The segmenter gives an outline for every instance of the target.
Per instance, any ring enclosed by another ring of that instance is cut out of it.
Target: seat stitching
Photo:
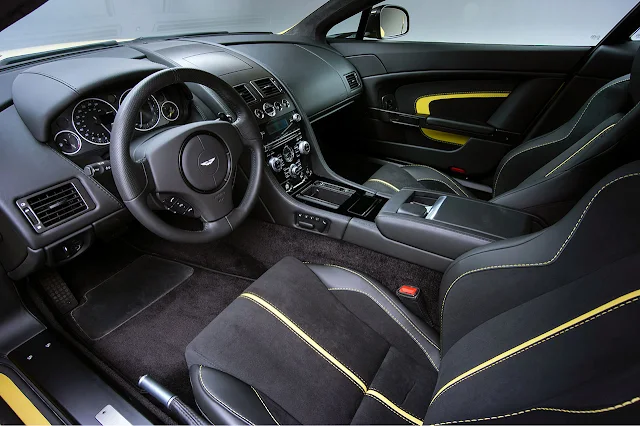
[[[507,163],[518,155],[531,150],[559,142],[560,142],[568,138],[573,132],[585,114],[593,100],[603,91],[610,87],[630,80],[630,78],[626,78],[626,79],[615,82],[611,82],[600,89],[594,94],[587,104],[582,113],[567,135],[559,139],[537,145],[532,146],[522,151],[518,152],[514,154],[508,159],[505,162],[500,169],[496,178],[494,186],[494,195],[497,187],[500,175]]]
[[[552,339],[592,321],[605,315],[622,307],[638,301],[640,297],[637,297],[613,307],[594,316],[584,320],[542,340],[524,348],[481,369],[473,373],[454,383],[439,394],[436,395],[431,402],[430,405],[434,403],[439,397],[458,384],[490,368],[503,362]]]
[[[368,182],[379,183],[391,188],[397,192],[401,191],[395,186],[383,180],[379,179],[369,179],[364,183]]]
[[[425,178],[421,179],[417,179],[418,182],[427,181],[432,181],[439,182],[443,184],[453,191],[454,193],[458,195],[457,191],[447,183],[441,180],[429,178]]]
[[[252,389],[272,419],[276,424],[276,425],[280,425],[279,423],[272,414],[257,391],[252,385],[251,387]]]
[[[598,414],[612,411],[629,406],[640,401],[640,397],[634,397],[632,399],[616,405],[599,409],[587,410],[574,410],[557,408],[543,407],[537,407],[512,413],[476,419],[470,419],[444,422],[440,423],[435,423],[434,426],[443,426],[452,424],[465,423],[494,420],[506,418],[537,411],[546,411],[559,412],[571,414]]]
[[[424,353],[428,358],[433,367],[438,371],[437,367],[428,353],[428,352],[402,324],[400,323],[398,319],[394,316],[383,306],[370,295],[363,291],[355,289],[345,288],[332,288],[328,291],[350,291],[359,293],[363,294],[367,296],[386,312],[414,341],[421,348]],[[439,349],[434,343],[427,339],[438,351]]]
[[[468,194],[451,178],[445,174],[434,168],[429,166],[417,164],[411,164],[407,165],[401,166],[402,168],[411,167],[421,167],[429,169],[443,176],[448,179],[461,191],[463,195],[468,196]]]
[[[406,412],[412,416],[417,418],[421,420],[420,417],[407,410],[403,408],[401,409]],[[379,393],[382,395],[383,395],[382,391],[379,390],[375,388],[372,387],[368,389],[371,391],[373,391]],[[372,394],[369,394],[369,396],[372,396]],[[396,405],[400,406],[397,404],[396,404]],[[373,397],[375,397],[374,395]],[[386,396],[385,397],[386,399]],[[394,403],[395,405],[395,402]]]
[[[362,387],[344,372],[342,371],[329,360],[325,356],[312,346],[299,335],[290,327],[274,314],[264,307],[251,299],[247,298],[244,299],[249,300],[269,313],[277,319],[288,328],[289,328],[291,332],[317,353],[338,371],[346,377],[360,389],[363,393],[367,392],[361,388]],[[355,376],[362,381],[363,384],[368,387],[365,380],[364,380],[348,366],[344,363],[340,361],[330,352],[327,349],[323,348],[324,350],[337,360]],[[278,308],[270,304],[271,306],[295,325],[302,330],[302,328],[278,309]],[[244,292],[259,297],[261,297],[254,293],[248,292]]]
[[[617,124],[617,123],[612,124],[599,133],[582,146],[566,159],[552,170],[544,176],[548,177],[560,168],[594,141],[607,132]]]
[[[371,393],[367,393],[366,396],[370,397],[384,406],[390,411],[410,424],[414,424],[414,422],[405,417],[391,407],[384,401]],[[407,410],[398,406],[400,409],[420,421],[421,422],[417,424],[421,424],[422,420],[420,417],[416,416]],[[379,390],[372,388],[369,390],[382,394]]]
[[[474,269],[466,272],[457,277],[450,285],[444,295],[441,308],[440,320],[441,328],[441,345],[442,343],[442,337],[444,334],[444,324],[443,320],[445,304],[449,293],[453,286],[462,278],[468,275],[478,272],[497,269],[512,268],[529,267],[546,266],[554,262],[558,259],[558,258],[574,235],[594,201],[604,189],[619,181],[627,178],[640,176],[640,172],[636,173],[631,173],[617,178],[609,182],[599,189],[586,206],[578,220],[570,233],[554,256],[549,260],[542,262],[532,263],[497,265]]]
[[[438,346],[433,342],[401,311],[399,307],[372,283],[366,278],[360,274],[354,271],[344,267],[336,265],[329,264],[325,264],[325,266],[335,267],[346,271],[356,275],[363,279],[368,283],[386,299],[407,321],[415,330],[438,350],[439,350]],[[422,346],[408,330],[398,322],[398,323],[412,338],[422,349],[438,372],[438,369],[433,361],[427,352]]]
[[[402,311],[402,310],[375,285],[368,279],[364,276],[357,272],[348,268],[337,265],[329,264],[324,264],[327,266],[338,268],[346,271],[358,276],[365,281],[386,299],[391,305],[395,307],[398,312],[412,325],[414,329],[435,347],[439,349],[437,345],[428,338]]]
[[[254,424],[237,412],[230,407],[215,396],[206,386],[203,380],[202,373],[202,366],[200,366],[199,371],[199,380],[203,388],[207,393],[210,396],[224,408],[228,411],[249,424],[252,425]]]

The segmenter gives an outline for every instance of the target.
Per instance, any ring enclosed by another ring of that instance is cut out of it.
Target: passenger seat
[[[591,186],[605,175],[623,164],[638,158],[638,146],[640,142],[640,110],[637,106],[640,101],[640,49],[634,60],[631,73],[610,82],[598,90],[575,115],[572,119],[552,132],[519,145],[507,154],[498,166],[493,182],[493,197],[490,202],[527,211],[541,217],[550,223],[554,223],[566,214]],[[473,197],[472,193],[449,176],[433,168],[422,165],[405,165],[387,164],[380,168],[364,185],[379,192],[394,193],[405,187],[420,188],[468,197]]]

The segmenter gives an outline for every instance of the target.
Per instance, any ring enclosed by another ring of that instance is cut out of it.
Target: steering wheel
[[[171,68],[154,73],[137,84],[126,97],[117,114],[111,131],[110,158],[115,182],[125,205],[138,221],[161,238],[176,242],[197,243],[213,241],[228,234],[246,218],[257,198],[265,160],[260,131],[251,111],[234,89],[218,77],[200,70],[187,68]],[[215,91],[236,116],[235,121],[231,123],[221,120],[197,122],[174,127],[157,134],[132,149],[131,140],[140,111],[150,95],[170,85],[189,82],[201,84]],[[162,204],[188,216],[199,218],[203,224],[202,230],[196,231],[185,230],[169,224],[157,216],[146,201],[150,195]],[[251,153],[251,168],[246,192],[239,206],[234,209],[232,193],[238,160],[246,147]]]

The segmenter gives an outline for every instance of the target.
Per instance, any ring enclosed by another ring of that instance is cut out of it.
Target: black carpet
[[[352,244],[303,231],[254,220],[248,220],[228,237],[214,243],[197,245],[171,243],[160,238],[141,227],[136,227],[122,239],[106,244],[97,245],[74,261],[60,269],[61,274],[79,301],[90,291],[147,253],[194,267],[193,275],[115,330],[98,340],[88,340],[69,317],[68,323],[97,355],[134,384],[140,375],[148,374],[193,406],[193,398],[184,354],[187,344],[249,285],[269,268],[286,256],[292,256],[308,262],[343,266],[367,274],[394,291],[404,283],[420,287],[427,300],[430,314],[435,316],[441,273],[362,248]]]

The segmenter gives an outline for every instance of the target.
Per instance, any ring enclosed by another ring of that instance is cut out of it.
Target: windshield
[[[34,11],[0,32],[0,59],[32,53],[59,49],[112,40],[125,41],[141,37],[166,36],[205,32],[269,32],[278,33],[287,30],[323,4],[327,0],[50,0]]]

